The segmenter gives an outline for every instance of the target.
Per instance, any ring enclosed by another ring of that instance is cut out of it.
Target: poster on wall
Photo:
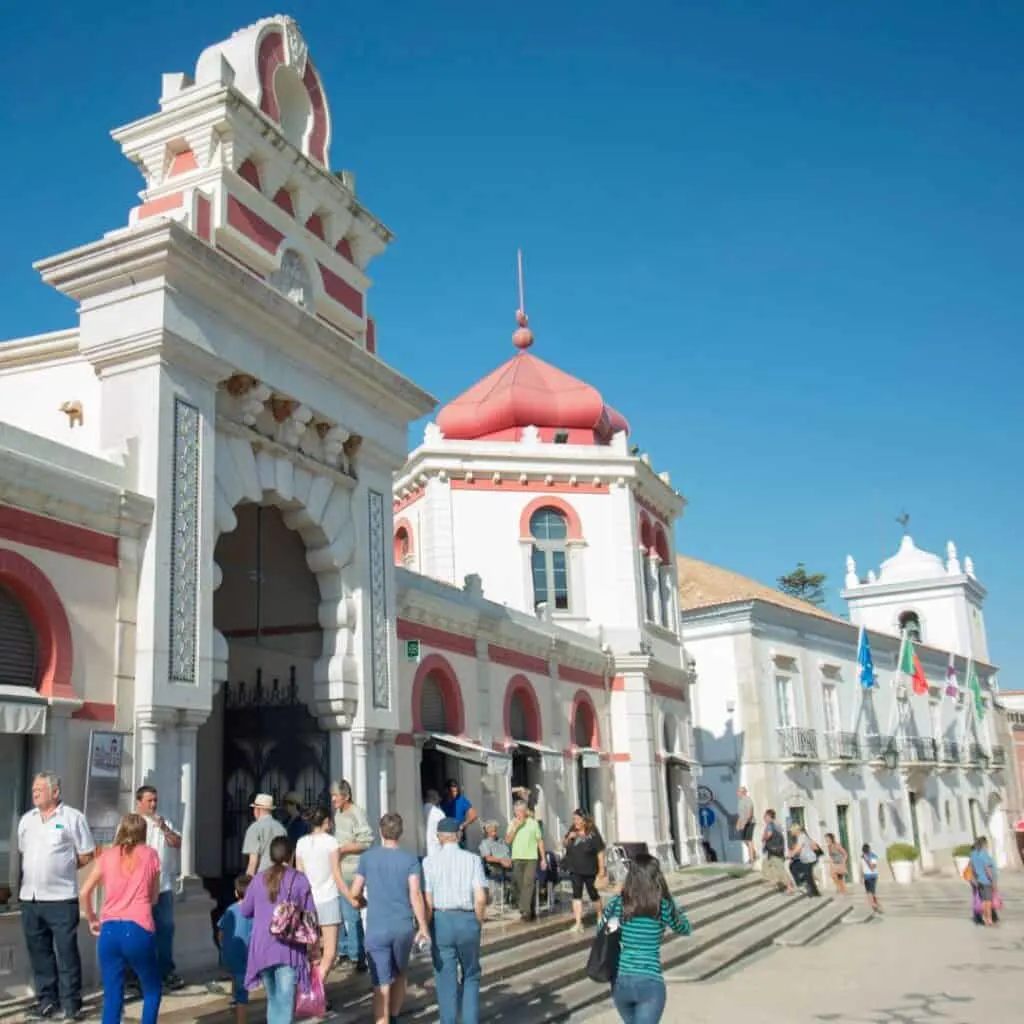
[[[112,843],[121,814],[120,805],[121,774],[126,733],[93,730],[90,737],[84,806],[83,810],[96,843],[104,846]]]

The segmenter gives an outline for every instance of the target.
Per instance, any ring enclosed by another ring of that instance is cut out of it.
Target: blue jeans
[[[436,992],[441,1024],[457,1024],[461,1004],[461,1024],[479,1024],[480,957],[481,927],[474,913],[465,911],[436,911],[432,923],[432,957],[436,982]],[[461,966],[461,1000],[459,973]]]
[[[664,981],[660,978],[626,974],[618,977],[612,987],[613,1002],[623,1024],[658,1024],[662,1017],[666,1001],[666,989]]]
[[[278,965],[259,972],[266,995],[266,1024],[291,1024],[294,1018],[297,977],[295,968],[289,965]]]
[[[343,927],[339,933],[339,953],[353,962],[362,962],[365,957],[364,937],[361,914],[359,910],[343,897],[339,896]]]
[[[97,952],[104,990],[102,1017],[103,1024],[118,1024],[122,1020],[125,969],[130,966],[139,979],[143,994],[142,1024],[156,1024],[162,995],[162,980],[160,975],[154,934],[131,921],[107,921],[102,924],[97,946]]]
[[[163,980],[175,972],[175,965],[173,957],[173,944],[175,931],[174,912],[174,893],[171,889],[160,893],[158,900],[153,909],[156,934],[157,954],[161,976]]]

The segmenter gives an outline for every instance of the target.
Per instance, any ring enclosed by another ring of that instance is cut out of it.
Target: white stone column
[[[369,814],[370,808],[368,803],[370,795],[368,782],[370,754],[370,745],[366,732],[352,732],[353,759],[348,769],[348,778],[353,790],[354,801]]]
[[[375,745],[378,807],[378,818],[391,809],[391,777],[390,748],[393,742],[393,735],[382,733],[378,738]]]
[[[195,875],[195,826],[197,807],[197,735],[199,726],[206,716],[182,711],[182,722],[178,728],[178,753],[180,772],[181,836],[180,871],[183,878]]]
[[[342,732],[340,737],[341,753],[341,766],[339,780],[345,778],[354,788],[355,784],[354,775],[355,747],[353,731],[350,729]]]
[[[136,780],[139,785],[156,785],[158,778],[158,755],[161,726],[160,722],[142,710],[137,725],[139,739],[138,748],[138,762],[136,768]]]

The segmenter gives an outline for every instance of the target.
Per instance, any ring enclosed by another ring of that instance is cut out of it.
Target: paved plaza
[[[723,980],[695,985],[670,983],[664,1024],[785,1024],[920,1024],[937,1021],[947,1024],[997,1024],[1020,1019],[1024,976],[1024,922],[1011,919],[988,931],[962,919],[898,917],[858,926],[841,926],[815,946],[793,949],[776,949]],[[612,1011],[587,1015],[588,1024],[615,1024],[620,1018]]]

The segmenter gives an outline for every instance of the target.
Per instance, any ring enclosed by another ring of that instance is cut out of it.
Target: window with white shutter
[[[37,684],[38,654],[38,643],[34,628],[21,601],[11,590],[0,585],[0,684],[35,688]]]

